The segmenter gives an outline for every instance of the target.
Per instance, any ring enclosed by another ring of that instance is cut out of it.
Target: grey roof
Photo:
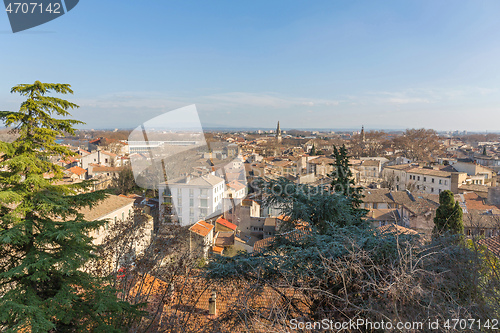
[[[365,196],[362,202],[371,203],[394,203],[405,206],[410,211],[417,215],[426,213],[430,210],[435,210],[439,205],[439,197],[438,195],[423,193],[417,193],[413,194],[407,191],[391,191],[388,189],[368,189],[363,192]]]
[[[207,174],[200,177],[193,178],[189,179],[186,183],[186,177],[179,179],[166,183],[169,185],[175,185],[196,186],[214,186],[224,181],[223,179],[214,175],[210,174]]]

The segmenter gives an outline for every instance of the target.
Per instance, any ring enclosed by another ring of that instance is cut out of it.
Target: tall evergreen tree
[[[314,142],[310,152],[310,156],[315,156],[316,154],[316,150]]]
[[[332,187],[335,192],[342,193],[346,197],[350,199],[354,209],[358,209],[362,202],[363,195],[362,194],[362,187],[356,187],[352,172],[350,168],[349,157],[344,144],[339,150],[335,145],[334,148],[334,153],[335,163],[333,163],[333,172],[329,175],[332,179]]]
[[[127,194],[135,192],[140,190],[135,181],[134,175],[131,167],[126,167],[118,173],[118,176],[113,176],[113,186],[115,187],[119,194]]]
[[[435,225],[433,229],[433,235],[439,235],[445,233],[459,234],[463,234],[464,230],[463,217],[463,212],[457,200],[456,202],[453,194],[450,190],[446,190],[441,192],[439,198],[440,205],[437,210],[434,220]]]
[[[13,87],[11,91],[26,97],[18,112],[1,112],[0,117],[7,126],[13,126],[18,135],[17,139],[11,143],[0,142],[0,193],[0,329],[7,332],[75,332],[79,331],[94,332],[119,332],[127,326],[127,322],[122,320],[123,315],[132,318],[139,314],[138,310],[127,303],[118,301],[116,292],[106,278],[92,276],[83,269],[86,262],[95,256],[96,251],[89,233],[101,227],[106,221],[86,221],[78,209],[85,207],[91,207],[107,195],[101,191],[82,194],[80,190],[87,190],[92,186],[90,182],[68,185],[56,185],[63,175],[62,168],[50,162],[48,157],[74,154],[67,148],[56,143],[56,136],[66,133],[74,134],[73,126],[82,122],[69,119],[56,119],[51,116],[70,116],[69,110],[77,108],[76,104],[47,95],[52,92],[63,94],[73,93],[69,84],[51,84],[37,81],[33,84],[23,84]]]

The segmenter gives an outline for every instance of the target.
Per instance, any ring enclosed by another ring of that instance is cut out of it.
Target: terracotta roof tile
[[[75,166],[66,170],[67,171],[71,173],[75,174],[79,176],[85,174],[87,171],[84,169],[78,166]]]
[[[225,227],[229,228],[233,230],[235,230],[237,229],[237,225],[234,224],[225,219],[220,216],[216,221],[216,223],[218,223]]]
[[[91,208],[84,208],[79,211],[84,214],[86,220],[92,221],[100,219],[104,216],[109,214],[129,204],[134,203],[134,199],[125,198],[114,195],[108,195],[108,197],[96,205]]]
[[[395,224],[390,224],[384,226],[378,227],[379,230],[384,233],[386,232],[388,233],[407,234],[415,235],[419,233],[417,231]]]
[[[490,205],[485,204],[483,200],[477,193],[473,192],[464,192],[463,195],[467,209],[470,210],[481,210],[485,211],[490,210],[498,210],[500,209],[496,206]]]
[[[479,242],[481,245],[485,245],[488,249],[491,252],[495,255],[499,257],[500,257],[500,235],[498,235],[498,236],[486,238],[479,241]]]
[[[211,232],[214,227],[214,226],[206,222],[206,221],[201,220],[199,221],[189,228],[189,230],[203,237],[205,237]]]

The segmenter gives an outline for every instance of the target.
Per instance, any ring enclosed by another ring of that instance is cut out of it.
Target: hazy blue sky
[[[36,81],[70,83],[76,92],[70,99],[82,106],[72,114],[87,123],[87,128],[118,127],[134,127],[155,116],[176,108],[196,103],[203,124],[242,127],[273,127],[278,119],[283,127],[348,128],[395,128],[424,127],[442,130],[458,129],[500,131],[500,1],[400,1],[303,1],[209,0],[195,1],[112,1],[82,0],[72,11],[58,19],[25,32],[12,34],[6,13],[0,15],[0,109],[16,109],[22,99],[9,93],[12,85]]]

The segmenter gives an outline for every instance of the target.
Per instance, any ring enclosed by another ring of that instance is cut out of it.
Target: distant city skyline
[[[87,0],[63,17],[28,31],[12,34],[7,15],[0,15],[0,39],[4,52],[0,53],[0,110],[18,108],[23,98],[9,93],[11,86],[36,81],[70,83],[76,94],[63,97],[82,106],[72,112],[74,118],[88,123],[81,128],[133,128],[163,113],[196,103],[203,127],[256,128],[272,128],[279,119],[283,128],[319,128],[355,129],[364,124],[366,129],[432,128],[438,131],[466,130],[470,132],[500,132],[500,89],[498,79],[500,75],[500,2],[494,0],[478,2],[437,2],[433,1],[403,2],[396,0],[380,2],[322,1],[307,2],[296,0],[271,2],[261,1],[215,2],[201,1],[179,2],[107,2]]]

